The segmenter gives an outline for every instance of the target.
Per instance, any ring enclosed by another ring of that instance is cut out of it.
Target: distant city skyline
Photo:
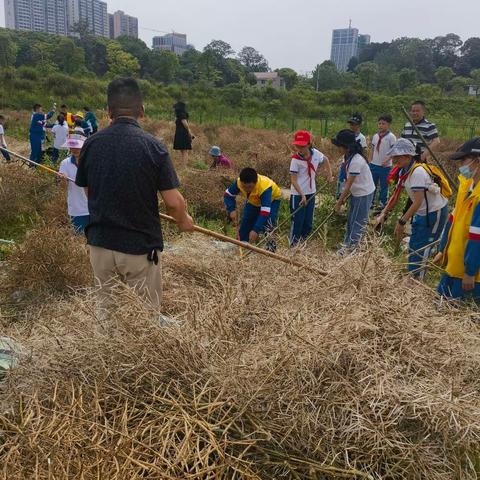
[[[332,30],[348,27],[350,17],[356,28],[371,35],[372,42],[390,41],[404,36],[408,37],[431,38],[449,33],[457,33],[463,40],[480,35],[478,20],[480,13],[480,2],[476,0],[459,0],[452,2],[428,0],[422,3],[406,2],[396,7],[394,11],[390,8],[379,8],[378,0],[366,0],[362,2],[346,0],[341,5],[313,0],[298,0],[294,5],[276,0],[244,0],[240,2],[219,2],[215,0],[184,0],[181,4],[176,0],[136,0],[107,0],[109,13],[120,10],[139,19],[139,36],[151,48],[153,37],[175,32],[188,34],[188,41],[200,50],[213,39],[220,39],[229,43],[237,53],[245,45],[254,47],[266,57],[271,68],[292,67],[300,73],[311,72],[317,64],[330,58]],[[4,25],[4,10],[0,7],[0,25]]]

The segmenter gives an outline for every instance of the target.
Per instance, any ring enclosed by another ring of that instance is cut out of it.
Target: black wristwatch
[[[407,224],[407,221],[406,221],[401,218],[399,218],[398,223],[399,225],[404,226]]]

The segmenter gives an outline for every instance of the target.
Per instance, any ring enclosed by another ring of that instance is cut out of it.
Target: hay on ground
[[[243,262],[237,257],[219,251],[196,235],[164,256],[166,289],[163,310],[183,320],[181,324],[161,328],[129,289],[121,291],[107,331],[100,328],[91,296],[82,294],[65,301],[52,301],[26,317],[30,325],[13,327],[6,334],[19,340],[31,352],[29,360],[9,376],[0,399],[4,414],[0,415],[0,469],[5,478],[112,479],[142,478],[241,479],[288,478],[363,478],[451,480],[477,479],[473,466],[480,456],[479,329],[472,321],[479,314],[435,305],[435,295],[426,288],[406,286],[395,266],[375,245],[353,258],[341,259],[320,252],[317,245],[310,245],[301,259],[333,273],[324,280],[253,255]]]

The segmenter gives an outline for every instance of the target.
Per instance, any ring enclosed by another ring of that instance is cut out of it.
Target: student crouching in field
[[[370,167],[376,190],[374,198],[374,205],[378,195],[380,208],[382,209],[387,205],[388,197],[388,179],[392,166],[392,160],[388,153],[392,148],[396,141],[396,137],[390,130],[392,119],[391,115],[384,115],[378,118],[378,131],[373,137],[371,142]]]
[[[355,133],[350,130],[342,130],[332,139],[332,143],[339,148],[344,156],[344,160],[341,167],[341,177],[345,179],[341,184],[342,185],[340,195],[335,206],[335,210],[339,212],[349,196],[350,202],[348,213],[347,226],[345,238],[342,247],[339,251],[340,256],[355,249],[360,242],[367,227],[369,213],[372,203],[375,190],[375,186],[367,160],[363,156],[363,147],[356,139]]]
[[[409,245],[410,252],[408,270],[416,278],[423,279],[426,271],[426,263],[431,254],[433,248],[431,244],[440,238],[448,216],[447,198],[443,195],[441,186],[435,182],[434,173],[434,167],[419,162],[416,158],[416,147],[410,140],[401,138],[395,144],[388,154],[393,158],[393,163],[400,168],[399,177],[411,201],[410,207],[399,219],[395,228],[395,234],[398,239],[403,238],[405,226],[412,219],[412,232]],[[382,220],[393,207],[393,203],[386,206],[380,216]],[[444,188],[447,186],[444,179]]]
[[[81,150],[85,141],[85,136],[72,134],[69,137],[63,147],[70,149],[70,156],[63,160],[60,165],[59,173],[65,177],[74,181],[67,180],[67,189],[68,187],[67,199],[68,213],[76,234],[83,234],[90,220],[88,206],[88,200],[84,189],[78,186],[74,183],[77,173],[80,155]]]
[[[466,299],[471,298],[480,305],[480,136],[466,143],[454,154],[450,158],[456,162],[460,170],[459,187],[455,208],[446,225],[438,254],[435,261],[444,265],[446,269],[446,273],[441,280],[438,290],[440,294],[448,298],[459,299]]]
[[[239,236],[240,241],[254,244],[258,241],[260,234],[271,232],[275,227],[277,223],[282,194],[280,189],[273,180],[267,177],[260,175],[252,168],[245,168],[240,173],[239,178],[225,191],[224,198],[224,202],[230,219],[236,226],[239,220],[236,203],[236,197],[240,194],[247,199],[239,229]],[[276,242],[271,238],[266,244],[266,249],[273,252],[276,252]]]
[[[313,136],[307,131],[298,131],[294,137],[293,145],[296,151],[292,157],[290,166],[291,184],[290,209],[292,216],[292,223],[289,241],[292,248],[302,242],[306,241],[312,230],[314,218],[316,189],[316,177],[319,166],[323,167],[325,179],[329,182],[333,182],[333,176],[329,159],[323,154],[313,147]]]

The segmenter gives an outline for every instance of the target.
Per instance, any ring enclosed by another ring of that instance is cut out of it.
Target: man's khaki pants
[[[96,285],[99,289],[99,295],[101,300],[106,304],[110,303],[111,290],[115,283],[115,279],[118,278],[127,285],[132,288],[155,308],[160,306],[162,295],[162,272],[160,260],[157,265],[147,259],[147,255],[132,255],[123,253],[94,246],[89,246],[90,256],[90,260],[94,273]]]

